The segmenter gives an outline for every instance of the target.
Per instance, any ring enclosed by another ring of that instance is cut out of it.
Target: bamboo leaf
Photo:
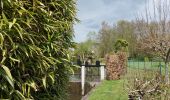
[[[8,20],[5,15],[3,11],[2,13],[2,17],[5,22],[8,23]]]
[[[23,40],[23,35],[21,26],[17,23],[15,24],[18,26],[14,26],[18,33],[21,39]]]
[[[4,65],[2,65],[2,67],[10,79],[13,80],[11,73],[9,69],[9,68]]]
[[[20,9],[22,10],[18,10],[18,12],[21,16],[23,14],[24,10]]]
[[[16,62],[20,62],[20,60],[10,57],[9,57],[12,61]]]
[[[36,1],[37,3],[42,6],[45,6],[43,3],[37,0]]]
[[[36,92],[37,90],[37,88],[35,82],[34,81],[30,83],[30,85]]]
[[[43,85],[46,89],[46,76],[42,78]]]
[[[12,36],[10,36],[5,32],[3,32],[8,38],[13,46],[14,43],[13,40],[11,37]]]
[[[53,72],[52,71],[49,75],[50,79],[52,80],[52,84],[54,84],[55,80],[55,77]]]
[[[6,59],[6,57],[3,57],[1,61],[1,64],[3,64]]]
[[[0,32],[0,42],[1,48],[3,46],[4,38],[2,34]]]
[[[15,90],[15,94],[21,99],[19,100],[26,100],[26,99],[22,93],[17,90]]]
[[[13,88],[14,88],[14,82],[10,71],[9,68],[4,65],[2,65],[2,69],[3,68],[5,72],[4,76]]]
[[[13,25],[13,23],[11,22],[9,22],[9,28],[10,30]]]
[[[14,17],[13,22],[9,22],[9,28],[10,30],[15,23],[16,21],[16,17],[15,19]]]
[[[3,25],[3,20],[1,20],[0,27],[1,30]],[[0,16],[0,18],[1,18],[1,17]]]

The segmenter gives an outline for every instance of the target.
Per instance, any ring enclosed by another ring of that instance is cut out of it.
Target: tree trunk
[[[169,84],[169,71],[168,68],[169,70],[168,66],[168,62],[166,62],[165,65],[165,80],[166,84]]]
[[[166,56],[165,65],[165,80],[166,84],[169,84],[169,72],[168,67],[169,61],[170,51],[170,47],[169,49]]]

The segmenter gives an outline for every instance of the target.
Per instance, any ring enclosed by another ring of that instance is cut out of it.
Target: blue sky
[[[91,31],[99,32],[98,31],[102,22],[105,21],[112,25],[118,21],[122,19],[127,20],[134,20],[138,12],[145,8],[146,2],[146,0],[77,0],[77,6],[78,10],[77,15],[78,18],[81,22],[74,25],[75,36],[74,40],[77,42],[82,42],[86,40],[87,38],[87,34]]]

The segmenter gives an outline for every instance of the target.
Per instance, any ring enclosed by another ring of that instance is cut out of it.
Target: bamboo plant
[[[70,70],[71,70],[69,57],[68,53],[68,49],[73,45],[72,39],[73,35],[73,25],[76,19],[75,16],[76,10],[75,6],[76,4],[74,0],[0,0],[0,99],[24,100],[27,99],[35,99],[56,100],[60,100],[64,99],[65,95],[66,87],[68,80],[68,75]]]

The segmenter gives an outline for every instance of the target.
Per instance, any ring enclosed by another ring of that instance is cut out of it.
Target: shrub
[[[72,27],[75,20],[75,4],[74,0],[1,0],[0,5],[0,52],[0,82],[0,99],[23,100],[27,98],[32,99],[64,99],[66,87],[68,79],[68,75],[70,68],[69,56],[67,54],[69,48],[72,47],[72,38],[73,34]]]
[[[127,41],[122,39],[118,39],[115,44],[114,46],[115,48],[115,52],[121,51],[126,52],[128,51],[127,46],[128,48],[128,42]]]
[[[108,55],[107,54],[106,61],[106,72],[107,70],[106,74],[107,72],[106,78],[109,80],[120,79],[120,76],[124,74],[125,74],[127,67],[127,56],[126,52],[119,52],[117,53],[112,54]]]

